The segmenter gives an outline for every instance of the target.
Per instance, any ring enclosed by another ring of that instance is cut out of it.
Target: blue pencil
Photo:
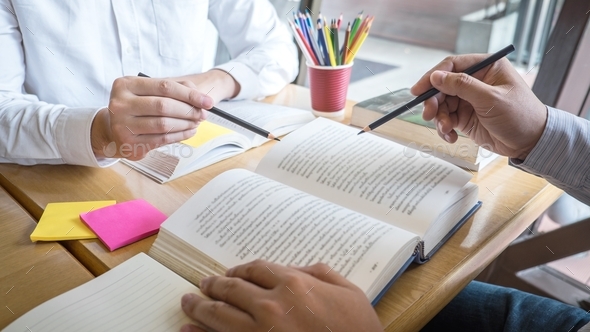
[[[312,19],[309,13],[307,13],[305,19],[306,17],[307,29],[311,41],[311,45],[314,50],[316,57],[322,66],[325,65],[324,59],[321,53],[321,49],[319,45],[318,40],[316,36],[316,32],[317,32],[313,27]]]
[[[313,53],[320,63],[321,65],[320,57],[319,48],[318,50],[315,43],[314,45],[314,40],[313,35],[308,28],[307,21],[306,17],[302,14],[300,12],[299,16],[300,28],[304,37],[308,40],[307,41],[311,48]]]
[[[319,46],[322,48],[324,61],[325,65],[330,63],[328,51],[326,42],[323,31],[322,26],[319,22],[317,28],[317,29],[319,41]]]

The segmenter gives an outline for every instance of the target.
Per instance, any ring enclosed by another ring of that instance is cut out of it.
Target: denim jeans
[[[527,293],[514,289],[473,281],[463,290],[424,327],[422,331],[472,331],[480,332],[497,331],[554,331],[575,332],[590,321],[590,314],[582,309],[557,301]]]

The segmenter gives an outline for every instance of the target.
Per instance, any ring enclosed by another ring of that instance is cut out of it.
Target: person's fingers
[[[135,117],[133,122],[128,125],[130,131],[137,135],[152,134],[165,134],[185,131],[193,129],[197,127],[199,123],[198,121],[164,117]]]
[[[430,77],[431,84],[440,91],[448,95],[456,96],[467,101],[472,104],[474,108],[478,105],[489,104],[493,104],[495,97],[495,87],[488,85],[473,77],[464,73],[455,73],[443,71],[434,71]]]
[[[424,101],[424,107],[422,116],[424,120],[429,121],[435,118],[435,117],[438,112],[439,105],[438,100],[434,97],[432,97]]]
[[[120,105],[117,100],[111,100],[111,106],[114,110],[113,113],[116,113],[119,108],[134,108],[126,112],[130,115],[137,116],[152,116],[176,118],[190,120],[199,121],[204,120],[206,111],[178,100],[172,98],[151,96],[143,96],[137,97],[133,101],[133,106],[128,106],[128,102],[124,105]]]
[[[454,128],[453,124],[453,120],[451,117],[450,111],[446,102],[445,102],[440,105],[437,115],[434,120],[437,130],[437,132],[441,138],[450,143],[454,143],[457,138],[457,134]]]
[[[133,140],[135,144],[142,144],[152,149],[160,146],[179,142],[187,139],[193,137],[196,133],[198,129],[194,128],[178,132],[172,132],[165,134],[154,134],[136,135]]]
[[[449,56],[424,74],[411,89],[411,93],[416,96],[421,94],[433,87],[430,78],[431,74],[435,71],[459,72],[463,71],[473,65],[480,62],[489,56],[489,54],[469,54],[467,55]],[[483,77],[485,71],[483,70],[473,75],[478,78]]]
[[[209,109],[213,106],[213,99],[205,94],[193,88],[188,87],[173,80],[169,79],[148,78],[134,77],[129,77],[115,80],[113,86],[120,84],[117,80],[124,80],[122,84],[126,84],[127,88],[134,94],[142,96],[158,96],[172,98],[181,101],[198,108]]]
[[[269,289],[274,288],[280,281],[279,276],[284,274],[286,267],[261,260],[257,260],[229,269],[226,273],[226,277],[241,278],[264,288]]]
[[[228,331],[253,330],[254,321],[252,317],[246,313],[230,305],[220,301],[209,300],[202,298],[195,294],[187,294],[182,297],[181,304],[183,311],[191,318],[207,327],[217,331]]]
[[[207,332],[206,330],[199,327],[195,325],[189,324],[185,324],[187,325],[182,326],[180,332]]]
[[[196,89],[197,87],[192,81],[186,80],[180,80],[182,81],[177,81],[178,83],[190,88]]]
[[[413,95],[417,96],[423,93],[433,87],[430,81],[430,76],[432,72],[436,70],[453,71],[454,67],[454,64],[449,56],[442,61],[424,74],[410,89],[410,91]]]
[[[350,287],[352,284],[337,272],[331,267],[325,264],[321,263],[317,263],[309,266],[301,267],[292,267],[298,270],[306,273],[316,278],[328,283],[332,284],[346,287]]]
[[[265,292],[265,290],[249,282],[239,278],[232,278],[217,276],[201,279],[200,288],[203,293],[213,299],[222,301],[246,312],[252,307],[252,299],[257,298],[262,298]]]

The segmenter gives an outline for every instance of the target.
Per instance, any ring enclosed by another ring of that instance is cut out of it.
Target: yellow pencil
[[[359,50],[367,37],[369,33],[370,28],[371,28],[372,21],[373,20],[369,21],[365,29],[361,33],[361,34],[358,39],[352,46],[350,52],[350,58],[347,58],[347,64],[348,64],[353,61],[356,55],[356,54]]]
[[[330,35],[330,32],[326,25],[324,27],[324,32],[328,51],[329,57],[330,62],[331,66],[335,66],[336,64],[335,56],[334,55],[332,43],[332,39]]]

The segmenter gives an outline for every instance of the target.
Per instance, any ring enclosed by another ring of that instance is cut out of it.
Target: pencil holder
[[[353,63],[334,67],[328,66],[317,66],[308,62],[307,65],[309,73],[309,77],[311,96],[311,102],[314,115],[324,117],[328,117],[332,118],[344,116],[344,112],[346,101],[348,87],[350,80]]]

